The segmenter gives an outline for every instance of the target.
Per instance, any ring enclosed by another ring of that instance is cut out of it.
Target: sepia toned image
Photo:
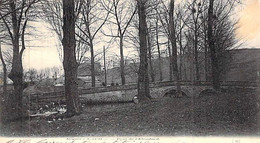
[[[260,133],[260,0],[0,0],[0,137],[6,139],[0,142],[16,143],[28,143],[33,142],[30,138],[39,139],[34,142],[49,143],[55,143],[126,142],[144,143],[179,142],[198,142],[201,137],[213,137],[210,142],[221,142],[218,137],[230,137],[227,142],[233,143],[258,142]],[[55,141],[51,139],[57,137],[63,137]]]

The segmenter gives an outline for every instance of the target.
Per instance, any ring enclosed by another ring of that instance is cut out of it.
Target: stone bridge
[[[80,95],[81,100],[85,102],[125,102],[132,101],[133,99],[137,94],[137,84],[127,84],[129,85],[119,86],[102,87],[83,89],[79,89]],[[206,90],[212,90],[212,87],[210,82],[202,82],[202,81],[194,83],[187,81],[188,82],[181,81],[183,82],[180,82],[182,94],[189,97],[199,97],[202,92]],[[157,82],[155,83],[151,83],[150,86],[150,96],[153,98],[160,98],[168,94],[169,93],[173,93],[177,90],[176,82]],[[60,91],[62,92],[44,93],[36,95],[30,95],[31,100],[36,100],[37,102],[42,101],[46,102],[64,101],[65,99],[64,95],[64,91]],[[255,82],[239,82],[230,81],[226,82],[221,82],[222,89],[223,88],[235,87],[244,88],[256,88],[259,84]]]
[[[95,102],[96,101],[132,101],[133,99],[137,94],[137,85],[135,84],[131,84],[133,85],[129,85],[114,87],[109,87],[103,88],[105,87],[90,89],[85,89],[81,90],[81,92],[80,97],[83,99]],[[190,97],[199,97],[202,92],[208,90],[213,90],[211,83],[212,82],[198,82],[194,83],[188,82],[180,82],[182,94],[185,96]],[[160,98],[170,93],[174,93],[177,89],[176,82],[159,82],[155,83],[151,83],[150,86],[150,94],[151,98]],[[249,82],[222,82],[221,84],[222,88],[236,87],[243,88],[253,88],[257,87],[257,83]]]

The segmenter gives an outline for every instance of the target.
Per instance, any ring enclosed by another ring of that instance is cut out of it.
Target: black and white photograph
[[[0,142],[7,143],[90,143],[94,142],[107,143],[204,143],[260,143],[260,0],[0,0]]]

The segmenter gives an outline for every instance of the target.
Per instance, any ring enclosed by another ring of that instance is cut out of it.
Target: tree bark
[[[179,62],[180,60],[179,64],[180,62],[179,67],[179,80],[183,80],[183,75],[182,74],[184,62],[183,64],[183,54],[184,56],[183,52],[183,48],[181,44],[181,41],[180,43],[180,49]]]
[[[121,79],[122,85],[125,85],[125,74],[124,70],[125,64],[124,60],[123,45],[123,36],[121,33],[120,38],[120,67]]]
[[[104,60],[103,58],[104,62],[104,72],[105,76],[104,74],[105,78],[104,81],[105,79],[104,83],[106,87],[107,85],[107,75],[106,62],[106,54],[105,45],[103,48],[103,56]]]
[[[94,47],[93,42],[94,41],[90,40],[90,45],[91,59],[91,78],[92,82],[90,83],[92,83],[92,87],[95,87],[95,60],[94,55],[95,57],[94,52]]]
[[[204,29],[203,31],[204,33],[204,61],[205,59],[204,64],[205,64],[204,67],[205,75],[205,79],[206,81],[210,81],[209,74],[209,64],[210,66],[209,61],[209,52],[208,43],[208,39],[207,30],[205,22],[204,23],[204,27],[203,25]]]
[[[210,71],[211,67],[210,64],[209,51],[208,44],[205,39],[205,54],[204,52],[205,56],[204,54],[205,58],[204,56],[205,60],[205,67],[204,65],[205,69],[205,80],[207,81],[211,81]]]
[[[172,56],[170,45],[170,41],[168,39],[168,45],[167,49],[168,47],[169,59],[169,68],[170,66],[169,71],[169,80],[172,81],[173,79],[172,74],[173,76],[173,69]]]
[[[0,42],[0,58],[2,63],[3,69],[3,95],[6,95],[7,91],[7,71],[6,64],[3,57],[1,47],[1,40]]]
[[[67,116],[72,116],[80,113],[81,111],[80,106],[80,102],[78,93],[77,82],[77,64],[75,52],[76,41],[75,38],[75,20],[74,9],[75,5],[74,0],[63,0],[63,17],[64,21],[63,30],[63,34],[64,36],[62,41],[64,54],[64,58],[63,63],[65,75],[65,93],[67,108]]]
[[[90,60],[91,64],[90,70],[91,72],[91,81],[92,87],[95,87],[95,60],[94,49],[94,45],[93,43],[94,39],[94,35],[91,34],[89,20],[90,22],[89,17],[89,10],[86,15],[87,15],[87,19],[85,18],[85,14],[84,16],[85,24],[86,26],[89,39],[89,44],[91,56],[91,62]],[[88,5],[91,5],[91,1],[88,1]]]
[[[151,41],[151,37],[150,36],[151,32],[150,34],[149,29],[147,29],[147,36],[148,50],[148,57],[149,61],[150,69],[151,82],[155,82],[155,76],[153,67],[152,58],[152,53],[151,48],[152,50]]]
[[[159,66],[159,80],[162,81],[163,80],[162,73],[162,68],[161,63],[162,65],[161,59],[161,55],[159,41],[159,37],[158,22],[158,18],[157,16],[156,23],[156,41],[158,54]]]
[[[6,93],[7,95],[7,71],[5,62],[3,58],[1,47],[1,40],[0,42],[0,58],[2,63],[4,75],[2,76],[4,76],[3,79],[3,93],[4,94],[0,93],[0,127],[1,127],[3,123],[3,119],[4,120],[6,119],[2,116],[5,116],[4,112],[6,112],[4,104]]]
[[[139,30],[140,48],[140,63],[138,75],[138,96],[141,101],[149,98],[150,96],[149,85],[148,68],[147,49],[147,31],[146,14],[146,10],[145,5],[147,1],[148,0],[137,0],[138,11],[139,21]]]
[[[177,47],[175,34],[175,30],[174,15],[174,0],[172,0],[170,1],[169,18],[169,26],[170,36],[170,40],[172,47],[172,56],[173,72],[174,80],[176,80],[177,90],[178,97],[181,93],[181,88],[179,82],[178,68],[177,59]]]
[[[118,7],[120,2],[117,0],[118,1],[113,0],[114,11],[114,15],[116,20],[116,24],[118,29],[118,34],[120,45],[119,43],[120,49],[120,69],[121,81],[122,85],[124,85],[126,81],[125,80],[125,65],[123,44],[124,36],[129,25],[135,14],[136,10],[136,8],[130,17],[128,18],[125,17],[125,16],[129,13],[124,13],[125,15],[123,16],[121,12],[123,11],[121,11],[124,7],[125,9],[124,4],[122,6]],[[127,21],[123,22],[124,20],[119,17],[124,17],[127,19],[125,20]]]
[[[179,31],[179,41],[180,49],[179,62],[180,60],[179,69],[179,79],[182,80],[183,80],[182,70],[183,68],[184,63],[183,60],[184,50],[182,44],[182,28],[180,28]],[[181,25],[181,22],[180,23]]]
[[[214,0],[210,0],[209,2],[208,15],[208,43],[210,50],[211,56],[210,54],[211,59],[212,71],[212,84],[214,89],[218,91],[220,90],[220,86],[219,73],[219,68],[218,61],[216,53],[217,53],[216,50],[215,43],[213,35],[213,10]]]
[[[169,18],[169,26],[170,36],[170,40],[172,48],[171,51],[172,49],[172,60],[173,74],[174,80],[178,80],[178,76],[177,73],[178,75],[177,60],[177,47],[175,34],[175,30],[174,15],[174,0],[171,0],[170,3]]]
[[[23,93],[23,75],[22,56],[22,52],[20,55],[19,50],[19,35],[20,23],[18,18],[17,17],[17,12],[14,10],[16,9],[15,2],[12,0],[10,0],[9,7],[10,5],[10,10],[12,11],[11,15],[12,23],[12,28],[13,32],[12,36],[13,56],[12,64],[12,68],[8,76],[13,82],[14,89],[14,93],[12,99],[13,99],[12,103],[14,104],[12,109],[14,109],[14,111],[10,111],[10,116],[12,119],[10,120],[21,119],[23,118],[22,99]]]
[[[195,22],[194,38],[195,41],[194,42],[194,55],[195,69],[196,75],[195,73],[196,77],[196,81],[199,81],[200,79],[199,67],[198,56],[198,33],[197,22]]]

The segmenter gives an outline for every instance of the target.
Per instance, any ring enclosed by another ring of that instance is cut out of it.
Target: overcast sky
[[[247,0],[245,3],[245,5],[241,12],[239,14],[240,19],[239,24],[239,28],[237,31],[237,36],[242,38],[247,41],[248,47],[255,47],[260,48],[260,0]]]
[[[61,61],[59,58],[58,52],[56,46],[58,43],[57,39],[55,34],[50,31],[47,27],[47,25],[41,22],[37,24],[37,27],[40,27],[38,31],[44,35],[48,35],[40,38],[41,39],[37,38],[37,41],[31,40],[27,45],[27,49],[25,50],[24,57],[24,67],[25,69],[32,68],[41,69],[46,67],[61,66]],[[238,16],[240,17],[239,26],[240,27],[237,31],[237,36],[241,38],[245,41],[246,41],[246,47],[249,48],[260,48],[260,0],[242,0],[244,4],[244,8],[239,12]],[[36,44],[39,47],[35,47]],[[99,46],[100,49],[103,46]],[[119,51],[118,49],[118,53],[119,55]]]
[[[27,42],[26,49],[23,56],[23,65],[25,69],[33,68],[37,69],[41,69],[46,67],[61,66],[62,64],[60,58],[59,60],[59,56],[57,48],[58,43],[56,34],[49,29],[48,30],[48,25],[42,22],[36,22],[32,24],[36,27],[37,27],[37,32],[33,31],[31,32],[42,35],[41,37],[37,37],[37,38],[30,37],[31,41]],[[43,36],[46,35],[48,36]]]

